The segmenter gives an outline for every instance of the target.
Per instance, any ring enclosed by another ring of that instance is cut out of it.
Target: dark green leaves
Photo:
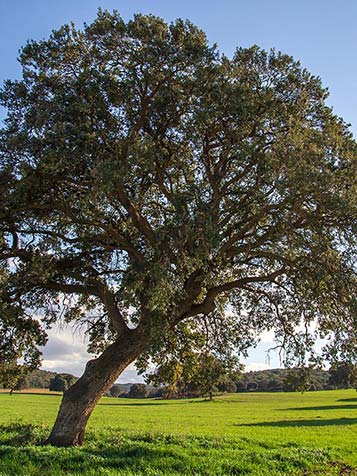
[[[54,319],[49,306],[53,301],[58,312],[64,301],[68,319],[87,323],[94,349],[99,349],[113,338],[113,330],[140,325],[159,349],[161,337],[183,320],[214,311],[236,308],[230,319],[237,324],[258,333],[265,329],[275,329],[282,343],[294,356],[309,348],[315,338],[293,339],[297,327],[316,325],[317,335],[353,335],[354,324],[346,327],[339,321],[354,323],[355,310],[351,297],[355,288],[356,172],[356,146],[346,125],[325,104],[327,94],[320,81],[289,56],[257,48],[238,48],[232,60],[218,54],[216,47],[209,47],[205,34],[190,23],[180,20],[170,25],[157,17],[137,15],[126,24],[118,14],[99,11],[97,19],[81,31],[71,25],[54,32],[48,40],[30,43],[22,50],[23,79],[5,84],[0,97],[9,114],[1,134],[1,188],[3,195],[0,223],[3,240],[0,256],[20,304],[34,310],[35,303]]]

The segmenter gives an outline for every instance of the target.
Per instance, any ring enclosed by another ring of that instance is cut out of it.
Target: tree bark
[[[102,396],[112,385],[127,366],[131,363],[145,350],[148,341],[137,329],[126,331],[96,359],[89,361],[83,374],[75,384],[65,391],[55,423],[51,433],[45,444],[65,447],[83,445],[86,425],[88,420],[98,401]]]

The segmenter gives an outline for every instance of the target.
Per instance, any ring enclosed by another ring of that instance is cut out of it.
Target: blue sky
[[[159,0],[0,0],[0,84],[7,78],[20,78],[21,70],[16,58],[19,50],[29,38],[37,40],[48,36],[52,30],[72,21],[79,27],[93,20],[99,7],[110,10],[116,9],[128,20],[135,12],[155,14],[170,22],[179,17],[189,19],[205,31],[211,43],[217,42],[221,51],[230,56],[237,46],[249,46],[256,44],[266,49],[275,48],[293,56],[314,74],[320,76],[330,92],[329,104],[333,106],[336,113],[352,124],[351,129],[357,136],[357,58],[356,54],[357,38],[357,0],[284,0],[205,0],[183,0],[175,2]],[[72,336],[68,330],[63,333],[53,330],[45,355],[44,367],[60,371],[71,371],[78,375],[82,370],[87,357],[83,340],[80,336]],[[250,368],[264,367],[267,363],[265,350],[273,344],[268,334],[256,350],[252,350],[248,363]],[[136,381],[136,373],[131,368],[122,376],[121,381]],[[273,355],[270,364],[273,368],[279,364],[278,358]],[[0,118],[4,118],[4,110],[0,110]]]

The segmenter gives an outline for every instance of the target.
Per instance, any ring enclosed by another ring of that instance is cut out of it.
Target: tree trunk
[[[136,330],[129,330],[122,335],[111,345],[96,359],[89,361],[83,374],[77,382],[64,392],[63,398],[61,404],[53,429],[49,437],[45,443],[53,445],[66,447],[71,446],[83,445],[86,425],[88,420],[98,401],[102,396],[112,385],[127,366],[131,363],[145,350],[148,340]]]

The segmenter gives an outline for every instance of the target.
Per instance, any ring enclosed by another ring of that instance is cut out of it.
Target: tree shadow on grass
[[[14,446],[18,447],[28,445],[35,445],[39,444],[46,439],[49,429],[47,426],[37,425],[24,423],[17,421],[12,422],[7,423],[9,424],[0,425],[0,447],[4,445]]]
[[[46,474],[50,470],[56,470],[60,469],[64,474],[70,471],[76,474],[80,472],[86,474],[87,471],[96,467],[102,472],[120,470],[120,474],[146,474],[147,469],[155,470],[155,473],[162,474],[161,471],[167,468],[170,474],[182,474],[185,470],[185,465],[189,466],[189,462],[186,457],[182,455],[179,450],[163,448],[163,449],[144,446],[130,442],[126,444],[107,448],[55,448],[56,461],[53,460],[54,454],[54,448],[45,446],[40,448],[31,446],[23,448],[19,448],[8,446],[0,447],[0,458],[16,458],[20,460],[23,458],[26,463],[29,459],[32,465],[41,470]]]
[[[330,419],[326,420],[322,419],[298,420],[287,420],[277,421],[263,422],[244,424],[234,424],[234,426],[247,427],[302,427],[306,426],[313,427],[329,426],[340,425],[352,425],[357,424],[357,418],[342,418],[338,419]]]
[[[5,462],[17,461],[19,465],[36,467],[40,474],[87,474],[87,470],[92,474],[93,468],[97,468],[99,474],[116,474],[116,470],[122,474],[139,475],[154,474],[160,475],[169,474],[173,476],[192,474],[192,465],[197,463],[192,460],[190,451],[183,451],[180,439],[163,435],[151,436],[147,435],[128,437],[115,434],[104,434],[88,432],[88,440],[85,447],[61,448],[40,445],[44,438],[39,438],[38,427],[26,424],[6,425],[0,426],[0,461]],[[202,464],[205,464],[203,455],[198,458]],[[197,448],[204,452],[200,446],[197,442]],[[43,432],[40,437],[47,436]]]
[[[103,468],[118,468],[130,470],[141,469],[142,465],[160,466],[160,461],[170,460],[174,466],[181,464],[181,459],[172,445],[164,445],[160,448],[153,447],[156,442],[141,438],[137,440],[119,440],[113,435],[105,440],[99,438],[99,441],[89,441],[87,446],[79,448],[54,448],[50,446],[41,446],[50,430],[46,427],[16,422],[5,425],[0,425],[0,459],[8,457],[29,459],[37,466],[44,469],[53,462],[53,451],[56,451],[59,466],[64,471],[80,468],[85,469],[88,465],[89,460],[91,468],[96,461]],[[93,437],[89,431],[89,440]],[[93,447],[94,442],[99,445]]]
[[[347,398],[345,399],[340,399],[336,401],[343,402],[357,402],[357,398]]]
[[[266,450],[257,457],[256,447],[247,453],[244,445],[243,460],[237,460],[224,457],[221,462],[219,455],[227,448],[227,443],[195,437],[180,439],[180,437],[160,434],[130,436],[93,432],[89,432],[87,447],[57,448],[50,446],[35,447],[30,441],[23,446],[19,440],[10,446],[9,441],[0,446],[0,462],[11,465],[16,460],[16,467],[31,471],[36,467],[36,474],[97,474],[101,476],[109,474],[123,474],[142,476],[150,474],[155,475],[185,476],[215,474],[222,474],[229,476],[248,474],[255,475],[254,468],[259,464],[279,470],[279,474],[285,474],[286,464],[292,465],[300,471],[306,467],[305,461],[307,457],[311,458],[322,457],[313,450],[309,453],[304,452],[300,455],[292,457],[289,453],[281,457],[274,452],[267,458]],[[32,441],[36,440],[36,432],[44,428],[20,424],[16,427],[2,426],[0,432],[8,430],[18,434],[27,432],[29,437],[33,433]],[[214,450],[217,457],[207,459],[207,450]],[[340,475],[352,475],[352,471],[346,472],[347,467],[345,464]],[[323,474],[312,469],[311,473],[306,471],[302,472],[293,474]],[[262,425],[287,422],[266,422]],[[211,441],[212,446],[204,444]],[[18,474],[15,472],[7,474]]]
[[[278,409],[281,411],[295,411],[316,410],[318,411],[323,410],[352,410],[357,409],[357,404],[353,405],[346,404],[344,405],[334,405],[322,406],[302,407],[291,407],[283,409]]]

